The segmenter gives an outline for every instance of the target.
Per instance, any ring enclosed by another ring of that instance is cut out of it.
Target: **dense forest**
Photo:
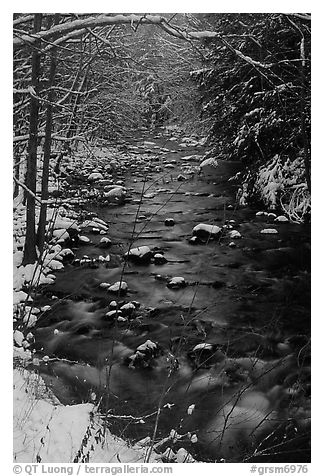
[[[310,273],[311,160],[311,16],[306,13],[220,13],[138,14],[16,13],[13,19],[13,141],[15,409],[15,461],[52,462],[59,453],[62,462],[302,462],[310,462]],[[40,446],[21,424],[19,413],[27,397],[19,391],[25,385],[30,395],[52,407],[37,409],[43,429],[54,407],[57,417],[50,430],[54,435],[66,420],[74,427],[68,444],[63,431],[54,445],[43,435]],[[26,436],[33,441],[33,448],[23,446]],[[68,407],[76,414],[63,413]]]

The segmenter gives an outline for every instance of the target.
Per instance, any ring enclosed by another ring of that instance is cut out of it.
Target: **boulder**
[[[104,194],[105,199],[112,203],[116,203],[119,204],[124,203],[126,197],[126,193],[127,193],[125,188],[121,186],[118,186],[105,193]]]
[[[88,244],[92,241],[89,238],[83,235],[78,235],[78,241],[80,245],[83,244]]]
[[[120,310],[123,316],[127,316],[128,317],[133,315],[136,309],[135,305],[133,303],[129,302],[130,303],[125,303],[124,305],[120,307]]]
[[[276,222],[289,222],[289,219],[285,216],[281,215],[279,216],[273,220]]]
[[[175,223],[173,218],[169,218],[165,219],[165,223],[164,221],[165,226],[174,226]]]
[[[149,247],[147,246],[138,246],[140,247],[133,248],[128,251],[130,252],[125,253],[124,258],[135,263],[140,264],[145,264],[149,263],[153,254]]]
[[[174,277],[168,282],[167,286],[172,289],[179,289],[185,287],[187,284],[184,278],[182,277]]]
[[[211,157],[204,160],[200,163],[200,170],[206,175],[214,174],[216,169],[218,166],[218,162],[215,158]]]
[[[264,229],[259,232],[262,234],[278,234],[278,231],[275,229],[270,228],[268,229]]]
[[[216,225],[212,225],[200,223],[193,228],[192,233],[193,235],[198,237],[198,238],[203,240],[214,239],[219,237],[222,231],[222,228],[221,228]]]
[[[64,228],[60,229],[55,229],[52,234],[53,238],[58,242],[62,242],[61,243],[69,239],[70,237],[70,236],[66,229]]]
[[[231,230],[229,233],[229,237],[232,239],[240,239],[242,237],[241,233],[236,230]]]
[[[112,242],[109,238],[105,237],[103,237],[102,239],[101,237],[99,244],[98,243],[99,248],[106,249],[110,247],[111,247],[112,243]]]
[[[122,281],[118,281],[116,282],[108,288],[109,293],[110,292],[117,293],[126,293],[128,288],[128,286],[126,282]]]
[[[154,262],[154,264],[159,265],[165,264],[167,261],[167,259],[160,253],[156,253],[153,258]]]

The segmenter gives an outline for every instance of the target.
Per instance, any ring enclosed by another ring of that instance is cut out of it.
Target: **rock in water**
[[[272,229],[270,228],[268,229],[264,229],[259,232],[262,234],[278,234],[278,231],[276,229]]]
[[[154,256],[154,264],[159,265],[165,264],[167,261],[167,259],[160,253],[156,253]]]
[[[109,248],[112,244],[112,242],[109,238],[105,237],[103,237],[100,241],[98,246],[103,249]]]
[[[218,161],[214,158],[208,158],[204,160],[203,160],[200,165],[200,170],[206,175],[214,174],[216,169],[218,166]]]
[[[289,222],[289,219],[285,216],[281,215],[277,217],[277,219],[276,217],[274,221],[277,222]]]
[[[169,218],[165,219],[165,226],[174,226],[175,223],[173,218]]]
[[[172,289],[177,289],[182,288],[186,286],[186,282],[184,278],[182,277],[174,277],[168,282],[167,286]]]
[[[229,237],[232,239],[240,239],[242,237],[241,233],[236,230],[233,230],[229,232]]]
[[[200,223],[193,228],[192,233],[193,235],[198,237],[200,239],[205,240],[218,238],[222,230],[221,228],[215,225],[212,225]]]
[[[126,190],[124,187],[118,186],[109,191],[104,194],[104,197],[110,202],[119,204],[124,203],[126,196]]]
[[[108,288],[109,293],[110,292],[117,293],[119,292],[122,293],[126,293],[128,286],[126,282],[122,281],[118,281],[116,282]]]
[[[141,246],[131,249],[129,252],[125,253],[124,258],[128,260],[132,261],[135,263],[141,264],[145,264],[149,262],[153,254],[149,247],[147,246]]]

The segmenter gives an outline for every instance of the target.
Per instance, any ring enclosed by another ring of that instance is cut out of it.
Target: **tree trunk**
[[[307,132],[306,123],[306,85],[305,62],[304,37],[303,36],[301,40],[300,51],[300,65],[301,87],[301,97],[300,101],[301,119],[301,134],[303,143],[304,155],[305,176],[308,190],[311,194],[311,169],[310,150],[310,146]]]
[[[53,110],[53,103],[55,99],[55,95],[53,87],[54,86],[56,69],[56,60],[57,50],[52,48],[51,53],[51,60],[50,65],[49,80],[48,84],[49,88],[48,97],[48,102],[46,114],[45,136],[44,145],[44,153],[43,162],[42,179],[41,200],[42,200],[39,219],[37,235],[37,244],[41,254],[44,248],[46,230],[46,223],[47,205],[46,200],[48,200],[49,163],[50,163],[52,136]],[[57,13],[54,21],[56,25],[59,21],[59,16]]]
[[[39,104],[38,99],[31,95],[30,108],[29,131],[28,156],[27,163],[26,186],[34,195],[36,192],[37,160],[37,142],[38,126]],[[26,236],[25,241],[23,263],[24,265],[33,263],[37,260],[36,245],[35,218],[35,197],[31,194],[27,193],[26,202]],[[38,47],[37,43],[32,55],[32,72],[31,85],[35,92],[35,95],[38,96],[39,90],[40,63],[40,53]],[[36,33],[41,30],[42,14],[34,14],[34,25],[33,32]]]

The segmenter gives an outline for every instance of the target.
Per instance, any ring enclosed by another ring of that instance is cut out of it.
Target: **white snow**
[[[194,352],[202,350],[212,350],[213,348],[212,344],[204,343],[199,343],[201,344],[197,344],[193,349],[193,353]]]
[[[52,234],[53,237],[56,238],[61,241],[64,240],[69,239],[69,234],[65,228],[58,228],[60,229],[55,229]]]
[[[137,347],[137,351],[142,352],[144,352],[148,350],[155,350],[157,347],[156,343],[152,342],[151,340],[147,340],[146,342]]]
[[[89,227],[98,228],[102,230],[107,231],[108,230],[108,226],[104,223],[101,222],[103,221],[98,221],[94,219],[92,220],[87,220],[83,222],[80,226],[80,228],[84,228]]]
[[[259,232],[262,234],[278,234],[278,231],[276,229],[268,228],[269,229],[264,229]]]
[[[274,221],[277,222],[288,222],[289,220],[286,216],[282,215],[278,216],[277,219],[276,217]]]
[[[18,330],[15,330],[13,334],[13,338],[16,345],[20,347],[21,346],[24,339],[24,336],[22,332]]]
[[[85,243],[90,243],[90,239],[87,237],[83,235],[79,235],[78,238],[80,242]]]
[[[242,237],[241,233],[236,230],[233,230],[229,232],[229,237],[232,239],[240,239]]]
[[[185,285],[186,283],[185,279],[182,277],[174,277],[169,281],[168,285],[171,287],[181,287]]]
[[[150,253],[151,251],[149,247],[144,245],[145,246],[141,246],[134,248],[130,249],[130,251],[125,254],[125,257],[131,257],[131,256],[135,257],[142,258],[146,255]]]
[[[123,281],[118,281],[116,282],[108,288],[108,291],[113,292],[117,292],[121,290],[122,291],[127,291],[128,287],[127,283]]]
[[[13,292],[13,305],[18,304],[23,302],[26,301],[26,300],[28,296],[24,291]]]
[[[195,404],[191,404],[188,408],[187,410],[187,414],[190,415],[192,414],[195,408]]]

